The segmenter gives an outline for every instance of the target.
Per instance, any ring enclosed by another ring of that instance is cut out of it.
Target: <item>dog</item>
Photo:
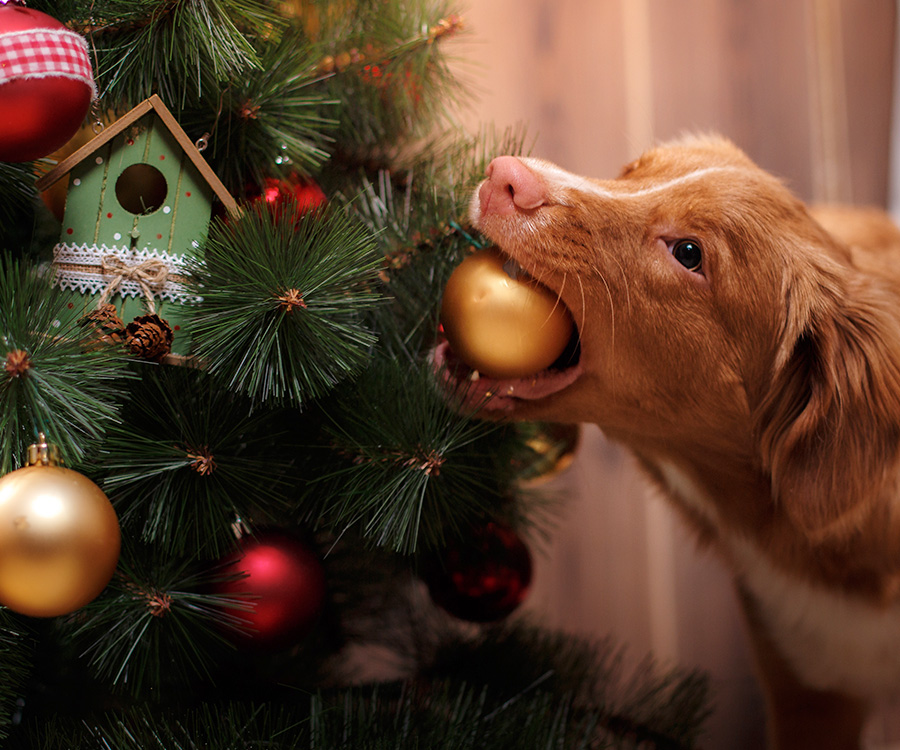
[[[780,750],[857,748],[871,701],[900,689],[900,232],[882,211],[844,207],[811,209],[725,138],[686,137],[648,151],[609,181],[582,178],[541,159],[507,156],[493,159],[470,204],[470,223],[529,275],[556,293],[572,314],[578,334],[577,355],[531,377],[502,381],[483,376],[467,383],[466,398],[490,418],[592,423],[629,449],[707,545],[713,548],[731,569],[766,698],[769,745]],[[465,377],[444,343],[434,355],[449,382]]]

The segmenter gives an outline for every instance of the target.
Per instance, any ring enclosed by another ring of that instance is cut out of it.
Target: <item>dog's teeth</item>
[[[471,370],[473,371],[469,374],[468,378],[471,382],[475,382],[479,380],[480,378],[480,374],[478,370]]]

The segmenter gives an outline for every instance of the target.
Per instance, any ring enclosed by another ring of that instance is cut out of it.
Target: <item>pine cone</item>
[[[123,340],[125,324],[118,315],[115,305],[107,303],[84,316],[79,321],[79,325],[83,328],[88,329],[87,334],[88,344],[120,344]]]
[[[173,331],[167,322],[155,314],[136,317],[124,330],[125,345],[132,354],[144,359],[159,362],[170,352],[173,339]]]

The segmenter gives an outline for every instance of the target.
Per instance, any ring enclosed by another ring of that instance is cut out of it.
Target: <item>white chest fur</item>
[[[758,604],[760,614],[769,634],[797,675],[806,684],[817,689],[837,689],[864,697],[882,696],[900,691],[900,604],[876,607],[860,597],[855,597],[820,586],[814,586],[778,568],[749,540],[719,526],[715,505],[687,475],[671,464],[659,464],[660,471],[672,494],[720,529],[720,540],[736,567],[735,573]]]
[[[807,685],[822,689],[836,689],[863,697],[882,696],[900,691],[900,604],[878,607],[861,598],[807,583],[776,568],[756,547],[746,540],[732,540],[730,545],[745,585],[758,603],[761,614],[771,636],[788,662]]]

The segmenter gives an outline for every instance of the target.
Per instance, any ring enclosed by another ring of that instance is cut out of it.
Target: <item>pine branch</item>
[[[440,121],[448,119],[456,99],[457,85],[441,49],[441,42],[459,31],[462,22],[445,0],[417,0],[401,3],[382,3],[363,0],[355,4],[352,11],[338,16],[323,14],[327,21],[321,33],[326,46],[330,44],[329,55],[321,60],[320,69],[327,77],[325,87],[329,97],[341,100],[341,122],[337,139],[341,146],[341,157],[356,161],[385,158],[391,150],[408,146],[411,139],[420,138],[433,130]]]
[[[660,671],[649,656],[629,673],[624,668],[624,651],[608,640],[596,642],[564,634],[544,631],[521,620],[483,630],[475,636],[465,632],[441,643],[423,676],[427,679],[455,679],[486,690],[492,702],[503,703],[516,699],[530,686],[537,685],[552,695],[572,695],[572,716],[585,712],[595,720],[600,733],[612,746],[647,747],[674,750],[695,747],[705,720],[710,712],[708,681],[698,672],[674,669]]]
[[[232,648],[226,639],[227,633],[241,630],[241,612],[251,609],[250,602],[208,593],[216,582],[222,580],[222,573],[211,565],[202,573],[192,572],[184,559],[174,559],[166,548],[139,548],[132,545],[124,548],[116,575],[103,596],[60,624],[62,636],[77,645],[93,673],[117,691],[162,701],[169,700],[187,685],[212,682],[216,666]]]
[[[436,684],[424,690],[407,684],[369,687],[317,694],[291,704],[249,704],[207,705],[188,712],[152,713],[146,710],[105,715],[84,721],[81,725],[57,721],[36,730],[40,745],[28,743],[21,748],[68,748],[134,750],[233,750],[262,747],[268,750],[334,750],[339,747],[356,750],[395,750],[399,748],[441,748],[447,750],[536,750],[549,747],[565,747],[574,750],[590,748],[590,722],[570,720],[566,704],[544,694],[484,717],[486,706],[481,695],[464,685]]]
[[[13,747],[166,748],[200,748],[230,750],[248,747],[324,749],[429,747],[504,750],[554,747],[683,750],[697,747],[709,709],[708,682],[698,673],[679,670],[660,671],[647,659],[632,671],[625,670],[622,650],[609,641],[594,642],[561,633],[548,633],[521,621],[479,630],[432,627],[416,631],[437,649],[420,653],[423,663],[415,679],[349,688],[301,692],[289,689],[271,692],[264,686],[251,686],[249,693],[271,697],[243,702],[121,706],[113,713],[82,717],[82,721],[39,719]],[[106,621],[111,638],[122,627]]]
[[[124,532],[177,555],[216,556],[233,546],[234,536],[229,527],[239,517],[260,523],[271,522],[284,513],[291,485],[287,478],[292,458],[283,427],[268,409],[252,409],[248,401],[223,389],[220,384],[201,371],[183,367],[147,366],[135,387],[121,422],[110,428],[101,459],[104,471],[102,485],[116,507]]]
[[[329,157],[330,133],[337,124],[337,101],[328,99],[315,85],[319,77],[316,68],[317,50],[302,34],[290,29],[278,43],[267,42],[261,53],[261,65],[224,89],[212,119],[206,111],[186,116],[183,125],[201,135],[213,120],[211,148],[207,156],[222,180],[234,195],[244,195],[248,185],[261,185],[265,177],[283,175],[292,171],[305,176],[318,169]]]
[[[553,695],[539,679],[503,701],[491,697],[487,689],[458,680],[435,679],[426,684],[395,683],[319,692],[283,703],[205,704],[193,709],[151,712],[147,709],[112,713],[87,719],[79,725],[54,722],[39,728],[45,742],[57,737],[55,747],[70,747],[127,750],[235,750],[242,748],[329,750],[345,748],[356,750],[395,750],[399,748],[440,748],[447,750],[543,750],[556,747],[577,750],[592,748],[660,750],[680,750],[695,747],[694,741],[612,730],[603,726],[604,707],[579,707],[572,695]],[[47,744],[22,747],[52,747]]]
[[[41,430],[58,446],[65,462],[72,463],[83,461],[108,427],[117,422],[123,382],[128,377],[126,360],[108,348],[90,348],[65,295],[50,285],[47,277],[20,264],[0,258],[0,443],[0,474],[16,468],[24,458],[28,446]]]
[[[354,200],[348,202],[351,208],[372,231],[385,255],[384,267],[380,275],[390,300],[389,304],[373,310],[374,325],[380,331],[382,348],[393,356],[416,358],[434,344],[438,323],[439,304],[443,288],[453,269],[461,260],[468,243],[466,238],[450,227],[456,223],[455,208],[447,198],[448,192],[434,183],[419,184],[416,170],[412,169],[406,173],[406,184],[401,187],[396,186],[389,171],[381,171],[374,182],[362,174],[360,181],[362,188]]]
[[[224,380],[229,387],[259,400],[298,405],[320,396],[365,365],[376,336],[365,325],[363,313],[380,301],[376,277],[379,261],[371,235],[336,209],[301,214],[294,204],[279,210],[249,210],[241,220],[214,225],[202,251],[202,260],[190,266],[193,288],[203,296],[203,303],[195,311],[191,325],[197,357],[206,363],[209,372]]]
[[[504,503],[510,480],[500,425],[475,420],[454,408],[436,386],[429,366],[386,359],[371,365],[353,388],[342,392],[336,404],[325,408],[331,423],[327,427],[338,463],[319,478],[309,482],[303,500],[308,518],[320,520],[340,534],[352,527],[371,543],[407,554],[436,545],[482,515],[494,512]]]
[[[245,33],[262,34],[278,27],[278,19],[261,0],[152,0],[140,3],[129,0],[83,0],[80,12],[75,18],[80,19],[98,62],[95,75],[106,109],[127,109],[156,92],[175,111],[203,96],[215,96],[221,87],[259,67],[260,61]]]

